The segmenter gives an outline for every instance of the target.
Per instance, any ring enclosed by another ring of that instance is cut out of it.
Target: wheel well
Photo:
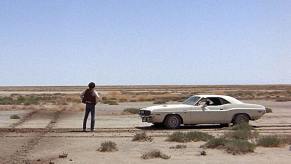
[[[167,118],[168,117],[174,115],[175,115],[179,117],[181,121],[181,124],[183,124],[183,120],[181,116],[178,114],[167,114],[164,119],[163,122],[164,123]]]
[[[238,113],[234,115],[231,122],[233,123],[236,116],[240,115],[244,115],[247,116],[249,120],[251,120],[250,116],[246,113]]]

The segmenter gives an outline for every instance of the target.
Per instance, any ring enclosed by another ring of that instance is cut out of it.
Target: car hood
[[[157,105],[144,108],[141,110],[156,111],[165,111],[173,109],[177,110],[178,109],[187,109],[193,107],[192,105],[180,104],[165,104],[163,105]]]

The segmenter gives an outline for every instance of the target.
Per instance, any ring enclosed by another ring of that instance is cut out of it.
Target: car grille
[[[139,114],[142,116],[149,116],[151,113],[151,111],[145,110],[140,110]]]

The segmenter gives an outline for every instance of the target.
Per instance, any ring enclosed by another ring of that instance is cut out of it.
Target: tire
[[[249,122],[249,117],[245,114],[239,114],[235,116],[234,120],[233,124],[234,122],[234,125],[243,124],[244,123],[248,124]]]
[[[179,116],[177,115],[170,115],[168,116],[167,116],[164,122],[164,126],[165,124],[166,128],[171,129],[175,129],[179,128],[181,124],[181,120]]]

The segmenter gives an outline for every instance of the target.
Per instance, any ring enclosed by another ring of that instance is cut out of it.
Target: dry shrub
[[[243,154],[247,153],[254,152],[255,146],[255,144],[249,142],[249,141],[241,139],[235,139],[217,138],[213,138],[203,145],[201,147],[205,148],[218,149],[223,149],[227,152],[234,155],[239,154]]]
[[[241,124],[236,125],[231,128],[233,131],[225,133],[224,136],[225,138],[238,139],[249,139],[256,138],[258,136],[258,132],[256,131],[252,131],[253,129],[254,128],[247,123],[243,123]]]
[[[201,146],[201,147],[206,148],[213,148],[211,149],[218,148],[216,149],[224,148],[227,142],[228,142],[227,139],[226,139],[222,137],[218,138],[214,138],[209,140],[208,142]]]
[[[106,141],[100,144],[102,145],[97,149],[97,151],[104,152],[109,152],[118,151],[117,144],[114,142],[110,141]]]
[[[291,101],[291,98],[289,97],[279,97],[281,98],[276,98],[275,101],[278,102],[284,102]]]
[[[289,135],[289,137],[287,136],[283,136],[271,135],[269,136],[264,136],[260,137],[257,141],[257,145],[259,146],[266,147],[276,147],[285,146],[283,145],[289,144],[291,143],[291,139]]]
[[[20,119],[20,116],[19,116],[15,114],[14,114],[10,116],[10,119]]]
[[[256,146],[255,145],[255,144],[248,142],[250,141],[238,139],[234,139],[229,141],[228,141],[225,146],[225,148],[226,152],[227,152],[234,155],[239,154],[244,154],[254,152]]]
[[[117,101],[113,100],[106,100],[101,102],[105,103],[103,104],[114,105],[119,105]]]
[[[152,137],[148,136],[146,136],[148,135],[144,132],[140,133],[136,133],[133,138],[132,141],[146,142],[146,141],[150,142],[154,139]]]
[[[199,132],[195,131],[196,132],[175,132],[168,136],[167,141],[176,142],[186,142],[195,141],[193,142],[200,141],[207,141],[213,138],[213,136],[203,132]]]
[[[184,149],[188,147],[185,145],[178,145],[169,147],[171,149]]]
[[[142,155],[141,158],[144,159],[150,159],[157,158],[166,159],[170,159],[170,156],[167,155],[158,150],[154,150],[147,152]]]

